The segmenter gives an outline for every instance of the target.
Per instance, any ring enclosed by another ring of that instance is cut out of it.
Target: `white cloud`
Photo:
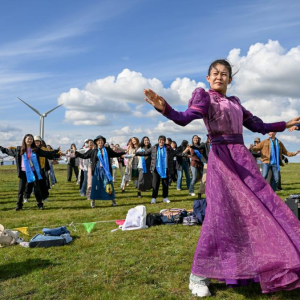
[[[162,82],[156,78],[145,78],[141,73],[125,69],[116,77],[110,76],[87,83],[84,89],[72,88],[69,92],[61,94],[58,99],[58,103],[63,104],[70,111],[80,111],[93,112],[98,111],[101,113],[121,113],[132,114],[137,117],[154,117],[159,115],[153,110],[145,114],[139,111],[144,98],[143,91],[146,88],[151,88],[172,104],[186,104],[190,98],[193,91],[196,87],[201,87],[205,88],[205,84],[201,82],[197,82],[188,78],[178,78],[174,80],[168,88],[164,87]],[[73,114],[66,114],[66,120],[71,122],[75,120],[69,117]],[[81,122],[82,125],[95,125],[90,122]],[[131,108],[129,104],[134,105],[138,104],[135,110]]]
[[[192,134],[190,135],[199,134],[206,134],[206,129],[204,124],[202,120],[196,120],[184,127],[180,126],[169,120],[170,121],[163,122],[159,122],[158,124],[153,130],[154,133],[163,134],[165,135],[178,134],[182,135],[187,134]]]
[[[104,115],[99,113],[85,112],[73,110],[71,111],[66,111],[65,114],[65,119],[71,122],[75,125],[97,125],[106,126],[110,124],[111,123],[109,119]]]
[[[235,83],[233,84],[231,92],[244,97],[277,97],[279,96],[295,98],[299,98],[299,79],[297,75],[300,73],[300,46],[294,47],[287,51],[282,47],[278,41],[269,40],[267,44],[257,43],[250,46],[246,56],[240,56],[241,50],[239,49],[234,49],[230,51],[228,58],[239,70],[234,79]]]

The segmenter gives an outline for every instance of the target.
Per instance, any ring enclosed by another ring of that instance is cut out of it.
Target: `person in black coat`
[[[91,201],[91,207],[94,208],[95,206],[95,200],[111,200],[113,206],[116,206],[115,198],[115,194],[112,179],[112,168],[110,163],[110,159],[114,157],[119,157],[124,156],[125,152],[115,152],[109,147],[103,147],[107,140],[102,136],[100,135],[95,138],[94,142],[98,147],[95,149],[91,149],[84,153],[75,152],[75,158],[79,157],[83,159],[90,159],[92,168],[92,177],[93,175],[92,184],[92,189],[90,197]]]
[[[152,199],[151,203],[153,204],[156,203],[156,197],[157,199],[160,183],[162,180],[163,192],[163,203],[170,203],[170,200],[168,198],[168,186],[169,188],[168,179],[168,174],[173,175],[174,171],[173,159],[176,152],[172,150],[170,146],[165,144],[166,140],[165,136],[161,135],[158,139],[158,143],[149,149],[143,152],[138,152],[134,155],[139,156],[150,156],[151,154],[151,159],[150,170],[153,176],[152,183],[153,186]]]
[[[19,187],[17,205],[15,209],[17,212],[23,208],[23,196],[25,189],[26,185],[30,185],[34,186],[34,191],[38,207],[43,210],[42,194],[41,192],[40,183],[43,179],[41,175],[41,168],[39,160],[39,157],[44,157],[50,159],[60,158],[59,150],[49,152],[36,147],[34,140],[33,135],[29,134],[26,134],[23,139],[21,148],[20,146],[14,149],[5,148],[0,146],[0,150],[4,153],[15,158],[17,167],[17,172],[19,179]]]

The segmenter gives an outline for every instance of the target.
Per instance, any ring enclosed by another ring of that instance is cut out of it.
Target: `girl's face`
[[[150,142],[148,138],[145,138],[144,141],[144,145],[147,146],[148,146]]]
[[[25,140],[25,142],[27,146],[31,146],[33,142],[33,138],[31,136],[27,136]]]
[[[159,146],[162,147],[165,145],[165,142],[163,138],[160,138],[158,141]]]
[[[102,148],[104,146],[104,142],[103,139],[99,139],[96,141],[98,148]]]
[[[39,147],[41,146],[41,142],[38,140],[36,141],[35,142],[36,146]]]
[[[171,148],[174,149],[176,148],[176,145],[173,141],[171,144]]]
[[[199,137],[198,136],[194,136],[193,138],[193,142],[194,144],[198,144],[199,140]]]
[[[209,82],[210,86],[211,89],[220,93],[224,95],[226,94],[228,84],[230,84],[233,78],[229,78],[229,73],[227,69],[224,65],[218,64],[213,68],[212,68],[210,73],[207,77],[207,82]]]
[[[94,145],[94,142],[93,141],[89,141],[88,143],[88,147],[89,149],[93,149]]]
[[[131,140],[133,145],[135,145],[133,146],[137,145],[137,140],[135,138],[131,138],[133,139]]]

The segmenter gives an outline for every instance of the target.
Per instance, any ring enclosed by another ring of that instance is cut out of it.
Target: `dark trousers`
[[[83,170],[80,170],[80,184],[79,188],[81,191],[83,183],[85,179],[85,175]]]
[[[39,189],[43,200],[47,199],[49,196],[49,188],[48,188],[46,175],[44,169],[40,170],[42,178],[42,180],[39,180]],[[29,199],[31,194],[32,193],[34,189],[34,185],[29,183],[29,184],[27,183],[25,188],[24,195],[25,198]],[[27,174],[24,171],[25,175]],[[35,174],[36,178],[38,177]]]
[[[169,187],[168,180],[169,182],[168,175],[168,171],[166,178],[161,178],[156,169],[156,167],[154,171],[152,174],[153,178],[152,183],[153,187],[152,198],[157,198],[160,184],[160,181],[162,181],[163,191],[163,198],[167,198],[168,196],[168,191]]]
[[[76,180],[77,180],[79,172],[78,168],[79,167],[71,164],[68,164],[67,167],[67,181],[71,181],[72,179],[72,173],[74,168],[75,177],[76,175]]]
[[[33,186],[34,188],[34,192],[36,199],[38,207],[43,207],[41,190],[40,189],[40,182],[44,180],[39,180],[37,179],[38,177],[35,171],[34,174],[36,179],[34,182],[28,183],[27,182],[26,174],[25,171],[21,171],[21,177],[19,180],[19,185],[18,196],[17,207],[22,208],[23,206],[23,195],[27,184],[27,188],[32,190]]]

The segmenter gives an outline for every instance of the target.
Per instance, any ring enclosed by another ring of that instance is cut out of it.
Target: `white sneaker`
[[[177,187],[177,191],[180,191],[182,189],[178,188]]]
[[[26,198],[25,197],[23,202],[25,203],[28,203],[28,199]]]
[[[48,199],[44,199],[45,202],[49,202],[49,200]]]
[[[154,198],[152,198],[151,203],[151,204],[155,204],[156,203],[156,199]]]
[[[168,198],[164,198],[163,201],[165,203],[170,203],[171,202]]]
[[[196,196],[196,194],[194,193],[189,193],[190,196]]]
[[[211,294],[208,287],[203,280],[203,284],[198,284],[190,282],[189,287],[189,288],[192,292],[193,295],[200,297],[204,297],[211,296]]]

